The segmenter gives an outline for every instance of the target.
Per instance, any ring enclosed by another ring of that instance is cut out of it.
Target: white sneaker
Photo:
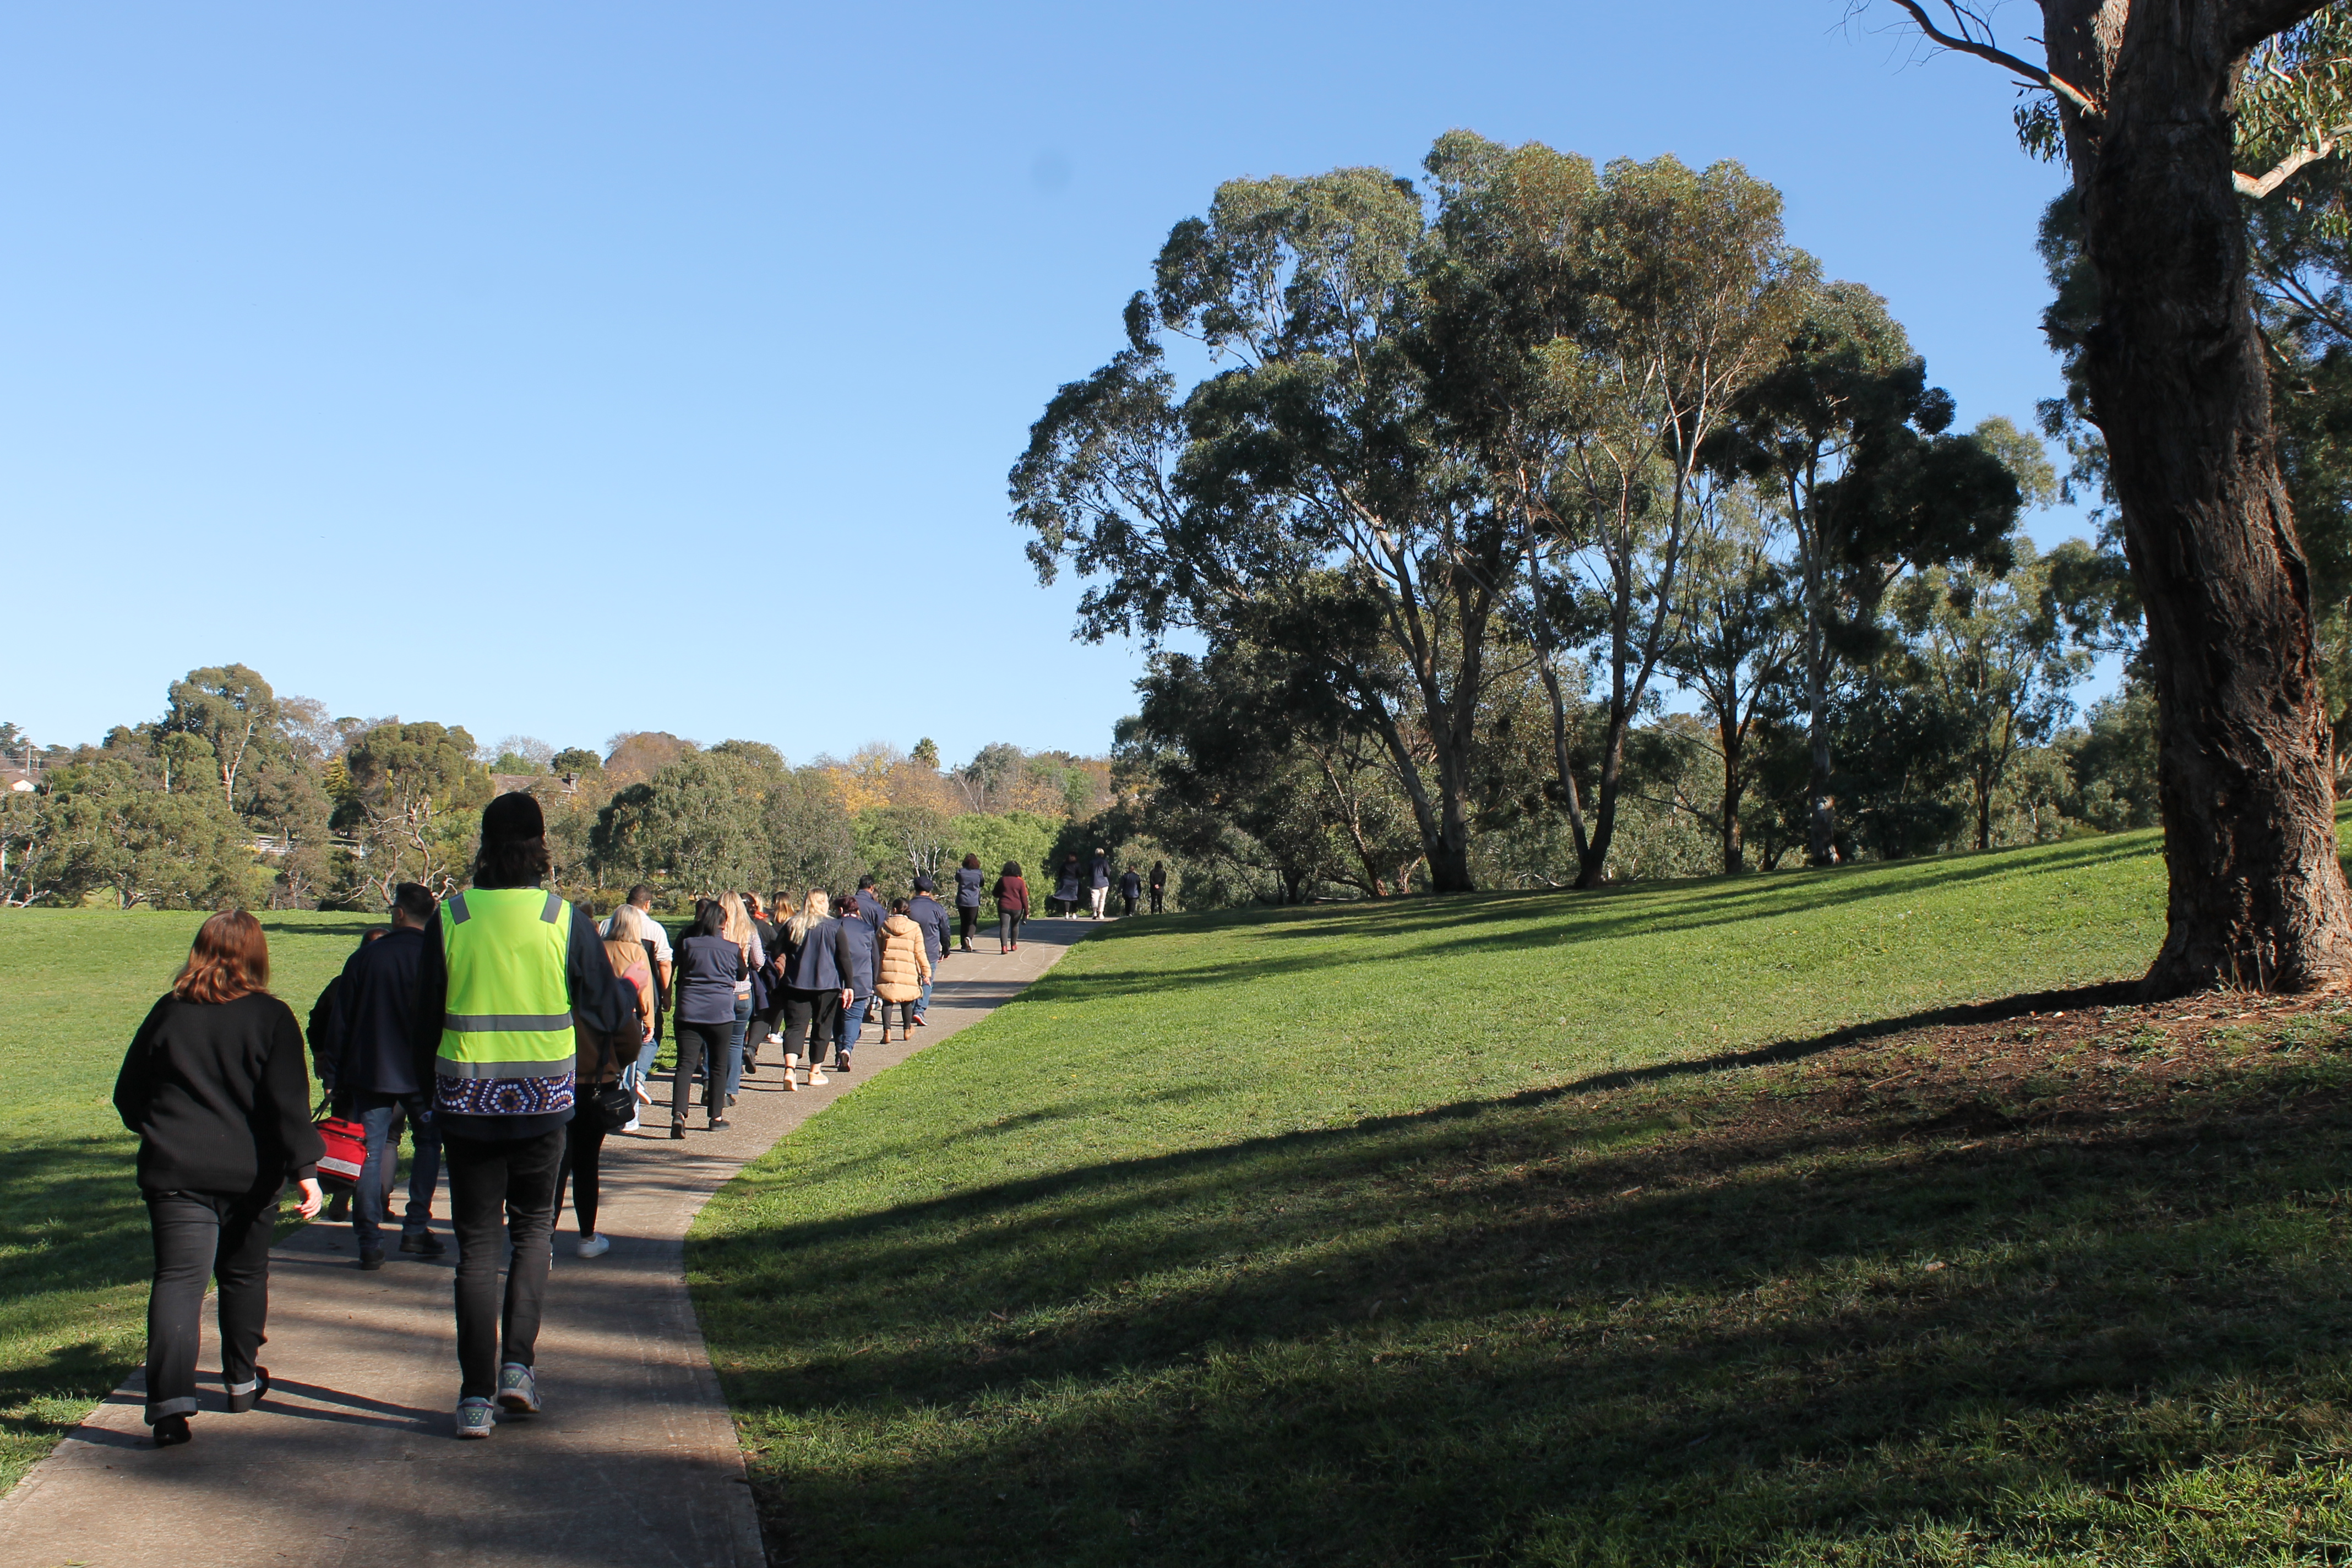
[[[619,1131],[625,1132],[633,1132],[640,1130],[641,1123],[638,1116],[633,1115]]]
[[[817,1068],[813,1066],[810,1069],[808,1082],[813,1087],[829,1084],[830,1079]]]
[[[765,1043],[771,1045],[782,1045],[782,1036],[772,1031],[765,1036]]]
[[[582,1258],[594,1258],[602,1256],[610,1250],[611,1244],[608,1238],[599,1234],[593,1234],[578,1242],[575,1254]]]
[[[520,1363],[508,1363],[501,1366],[497,1404],[506,1412],[519,1415],[538,1414],[543,1406],[536,1392],[534,1369]]]

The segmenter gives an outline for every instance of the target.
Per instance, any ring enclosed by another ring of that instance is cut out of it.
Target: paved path
[[[351,1227],[320,1221],[297,1231],[274,1251],[268,1349],[272,1394],[260,1410],[235,1417],[223,1413],[207,1305],[205,1403],[192,1444],[162,1452],[150,1447],[136,1373],[0,1501],[0,1568],[390,1568],[433,1563],[759,1568],[765,1563],[732,1423],[709,1365],[682,1274],[683,1233],[719,1184],[810,1115],[881,1070],[982,1017],[1056,961],[1090,924],[1033,921],[1020,952],[1000,958],[992,931],[983,931],[979,953],[950,958],[917,1045],[878,1047],[869,1028],[853,1076],[835,1075],[826,1088],[783,1094],[772,1048],[761,1073],[747,1079],[730,1130],[669,1142],[666,1113],[643,1134],[606,1141],[599,1227],[614,1244],[599,1260],[575,1258],[570,1218],[559,1234],[537,1357],[546,1412],[503,1424],[488,1442],[459,1443],[451,1434],[457,1378],[451,1300],[455,1245],[441,1260],[390,1256],[381,1272],[358,1272]]]

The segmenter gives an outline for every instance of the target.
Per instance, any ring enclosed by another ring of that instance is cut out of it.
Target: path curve
[[[268,1348],[273,1393],[261,1410],[234,1417],[224,1413],[208,1302],[202,1413],[191,1445],[160,1452],[148,1445],[139,1375],[108,1398],[0,1502],[0,1568],[178,1568],[199,1562],[210,1568],[401,1568],[460,1558],[469,1565],[761,1568],[765,1561],[734,1428],[707,1355],[683,1276],[683,1237],[695,1214],[724,1181],[818,1110],[919,1049],[932,1047],[1011,999],[1093,929],[1091,922],[1034,921],[1017,954],[999,957],[986,931],[978,953],[950,957],[916,1044],[878,1047],[869,1028],[855,1074],[785,1095],[772,1058],[746,1082],[729,1131],[670,1142],[666,1113],[643,1134],[607,1140],[599,1224],[614,1248],[599,1260],[576,1259],[570,1226],[559,1230],[537,1358],[546,1412],[503,1424],[488,1442],[459,1443],[451,1434],[457,1379],[451,1296],[455,1247],[440,1260],[390,1255],[382,1271],[358,1272],[351,1227],[320,1222],[299,1229],[273,1251]],[[446,1240],[445,1184],[435,1227]]]

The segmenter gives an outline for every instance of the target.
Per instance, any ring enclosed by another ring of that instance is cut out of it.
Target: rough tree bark
[[[2290,992],[2336,986],[2352,975],[2352,912],[2335,835],[2332,747],[2316,663],[2307,568],[2276,460],[2266,372],[2251,310],[2240,181],[2234,166],[2234,91],[2248,50],[2319,9],[2315,0],[2042,0],[2048,69],[2042,72],[1972,37],[1941,32],[1916,0],[1897,0],[1938,41],[2019,70],[2056,95],[2102,306],[2084,362],[2095,420],[2105,439],[2130,561],[2142,602],[2159,714],[2159,795],[2169,880],[2167,939],[2142,987],[2152,997],[2223,985]]]

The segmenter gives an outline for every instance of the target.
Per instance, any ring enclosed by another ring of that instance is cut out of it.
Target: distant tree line
[[[1418,184],[1376,168],[1231,182],[1171,232],[1110,362],[1051,399],[1009,484],[1040,578],[1080,574],[1080,637],[1141,637],[1153,657],[1115,752],[1139,832],[1181,854],[1202,877],[1286,898],[1540,885],[1919,855],[2154,823],[2154,714],[2140,670],[2080,722],[2073,697],[2099,653],[2137,647],[2137,609],[2112,539],[2037,552],[2017,523],[2063,489],[2039,438],[1998,417],[1964,430],[1883,300],[1786,242],[1778,193],[1733,164],[1611,163],[1454,132],[1438,140]],[[1169,353],[1181,342],[1207,371],[1181,386]]]
[[[937,746],[924,739],[909,753],[883,743],[795,767],[763,742],[731,740],[706,748],[660,731],[617,734],[600,751],[513,736],[482,746],[464,728],[428,721],[330,717],[318,701],[279,695],[257,670],[234,665],[197,669],[170,685],[162,718],[113,729],[95,745],[35,747],[15,724],[0,722],[0,758],[34,787],[0,791],[0,898],[12,904],[383,909],[399,882],[415,880],[442,892],[465,881],[483,805],[500,789],[526,789],[542,801],[559,887],[608,902],[633,882],[653,882],[671,900],[718,891],[839,890],[869,871],[892,893],[975,852],[994,870],[1010,858],[1032,868],[1082,839],[1113,798],[1109,760],[990,744],[961,767],[941,769]]]

